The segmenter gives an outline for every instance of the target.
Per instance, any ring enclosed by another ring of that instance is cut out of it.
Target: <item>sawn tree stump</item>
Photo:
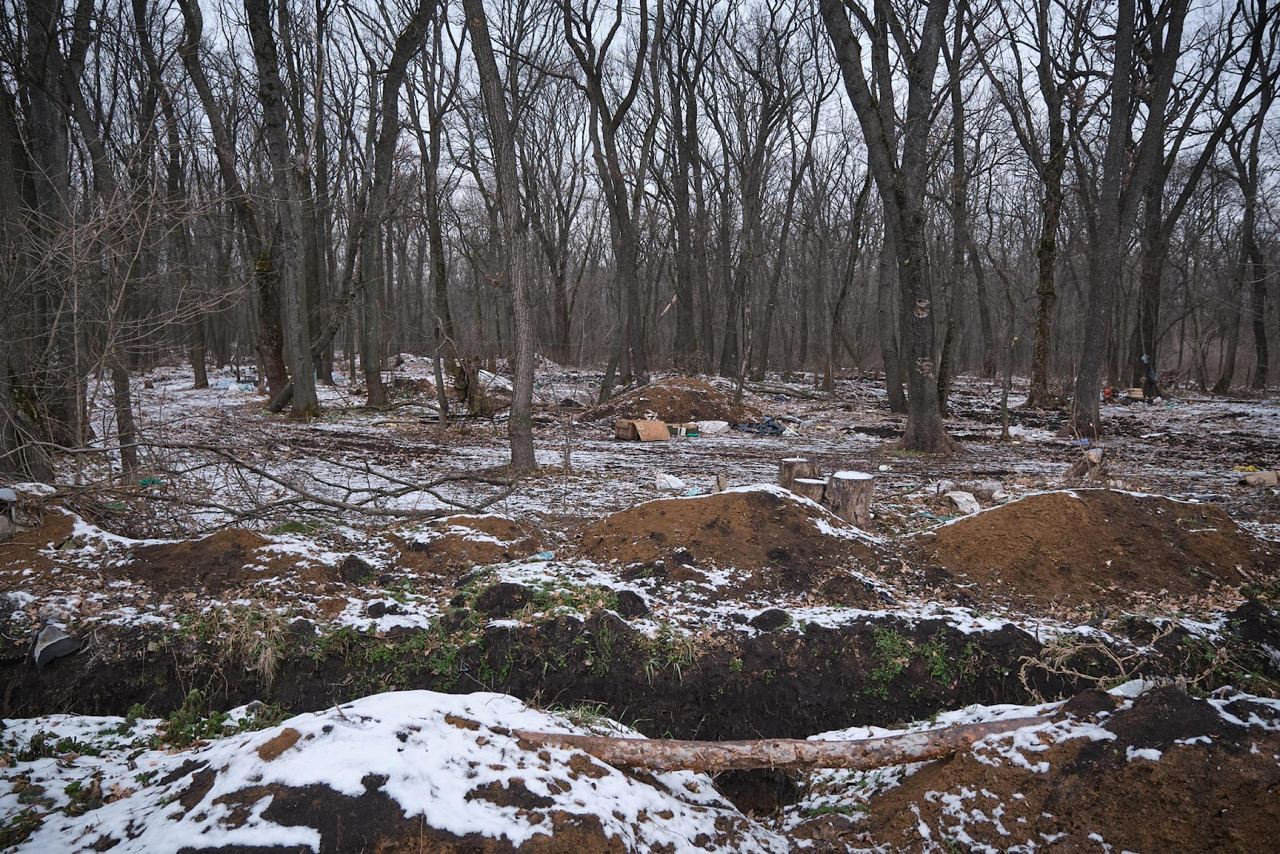
[[[788,490],[795,491],[794,483],[797,478],[819,479],[818,464],[805,458],[785,458],[780,461],[778,483]]]
[[[858,527],[865,529],[870,527],[870,506],[874,488],[874,477],[870,474],[853,471],[841,471],[835,473],[828,479],[825,492],[825,503],[835,514]]]
[[[817,478],[802,477],[794,479],[790,490],[795,494],[821,504],[824,499],[828,483],[828,478]]]

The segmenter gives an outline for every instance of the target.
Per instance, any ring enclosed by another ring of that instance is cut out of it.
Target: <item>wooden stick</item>
[[[1047,722],[1048,717],[1026,717],[1015,719],[963,725],[879,738],[838,741],[791,739],[769,739],[720,742],[571,735],[515,730],[515,736],[535,747],[555,747],[581,750],[611,765],[641,768],[658,771],[686,770],[707,773],[735,770],[764,769],[805,770],[815,768],[833,768],[862,770],[941,758],[952,755],[985,737]]]

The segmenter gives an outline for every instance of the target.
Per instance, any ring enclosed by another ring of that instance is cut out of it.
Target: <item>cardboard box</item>
[[[615,438],[620,440],[639,441],[652,441],[665,440],[669,438],[669,432],[666,423],[660,420],[650,419],[618,419],[615,423]]]

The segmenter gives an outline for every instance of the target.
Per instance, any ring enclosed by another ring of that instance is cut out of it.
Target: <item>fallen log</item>
[[[581,750],[610,765],[661,771],[685,770],[704,773],[759,769],[804,770],[819,768],[866,770],[881,767],[944,758],[962,750],[985,737],[1047,722],[1048,717],[1025,717],[1015,719],[963,725],[878,738],[837,741],[790,739],[769,739],[730,741],[706,741],[630,738],[562,734],[515,730],[516,737],[535,748],[552,747]]]

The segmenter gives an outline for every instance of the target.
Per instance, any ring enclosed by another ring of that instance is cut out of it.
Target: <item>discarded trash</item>
[[[16,534],[18,529],[16,510],[17,492],[10,488],[0,488],[0,541],[7,540]]]
[[[961,491],[952,491],[945,494],[946,498],[950,499],[963,514],[967,515],[978,512],[982,508],[972,493]]]
[[[1274,486],[1280,484],[1280,470],[1273,470],[1271,471],[1263,471],[1247,474],[1240,480],[1243,484],[1251,486]]]
[[[552,551],[542,551],[531,556],[530,560],[540,562],[547,562],[555,559],[555,553]]]
[[[147,476],[139,479],[139,485],[142,487],[146,487],[163,485],[163,481],[161,478],[153,476]]]
[[[694,497],[702,494],[703,490],[698,487],[692,487],[683,492],[683,497]]]
[[[887,472],[891,471],[891,467],[887,464],[882,464],[878,466],[878,471],[883,472]]]
[[[669,432],[665,422],[653,419],[620,419],[615,422],[615,438],[621,440],[644,441],[657,441],[669,439]]]
[[[702,435],[707,436],[720,434],[728,431],[730,427],[729,423],[725,421],[710,420],[696,422],[698,431]]]
[[[761,422],[747,423],[736,423],[731,426],[735,430],[761,435],[779,436],[785,434],[785,427],[776,421],[771,417],[766,417]]]
[[[1073,444],[1083,448],[1087,448],[1091,445],[1089,437],[1082,437],[1071,441]]]
[[[699,432],[698,425],[692,421],[688,423],[668,423],[667,426],[670,435],[674,437],[687,437],[694,438],[699,436]]]
[[[70,635],[57,625],[47,624],[39,631],[32,648],[32,657],[37,669],[41,669],[54,660],[71,654],[79,650],[82,644],[80,640]]]
[[[683,480],[673,475],[662,473],[656,475],[656,487],[661,490],[678,491],[686,489],[687,485]]]

